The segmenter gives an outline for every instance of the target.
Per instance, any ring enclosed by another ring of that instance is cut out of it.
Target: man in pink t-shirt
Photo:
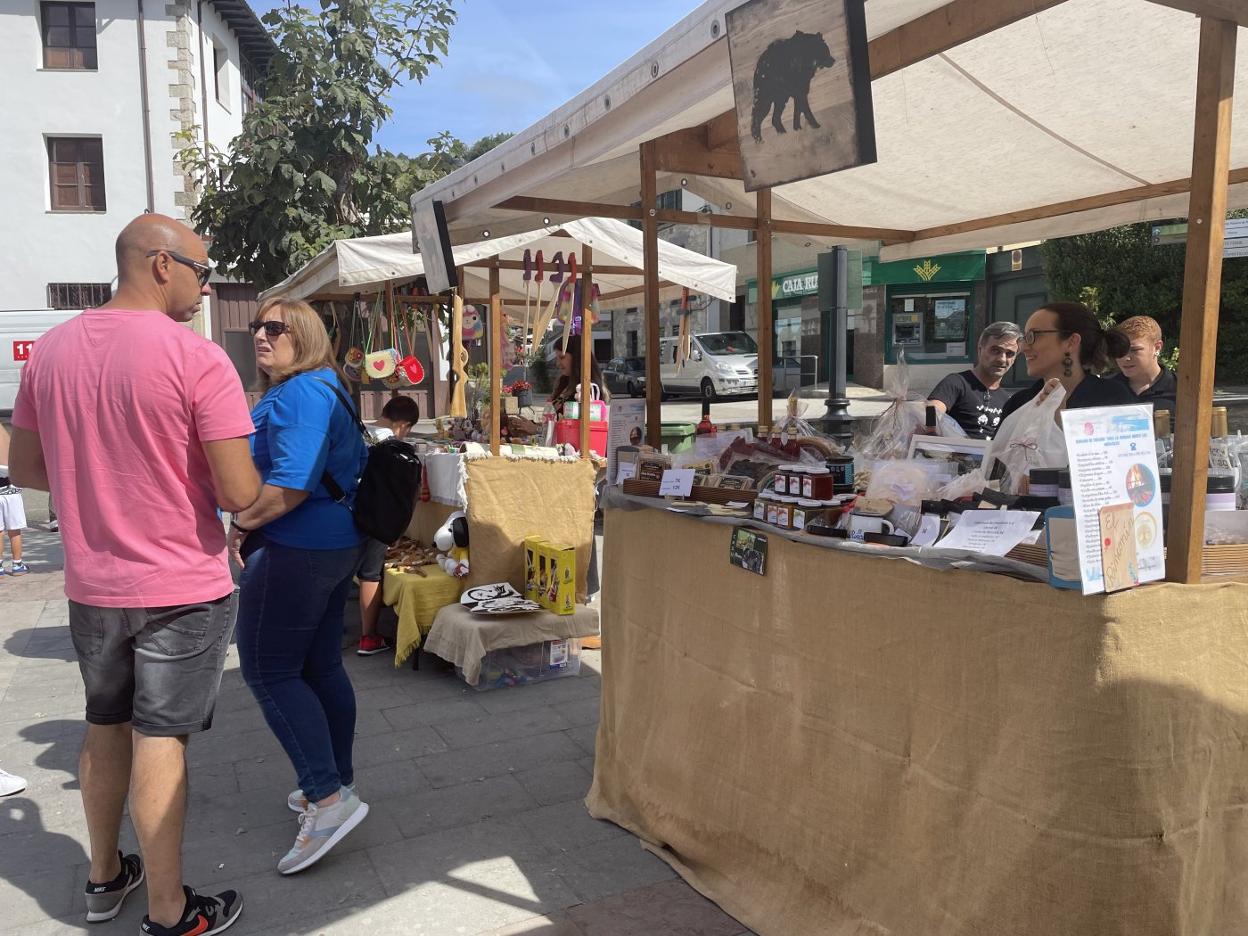
[[[260,484],[247,441],[253,427],[237,372],[222,350],[185,327],[202,303],[209,271],[203,243],[191,229],[163,215],[143,215],[127,225],[116,242],[119,286],[112,301],[54,328],[39,339],[23,372],[13,417],[10,469],[14,484],[50,491],[56,499],[66,559],[65,590],[70,602],[70,628],[85,686],[88,729],[80,760],[80,780],[91,844],[91,866],[85,895],[90,923],[114,918],[131,890],[148,879],[148,913],[141,928],[152,936],[208,936],[235,921],[243,903],[236,891],[203,898],[181,883],[181,843],[186,794],[185,748],[188,735],[210,727],[234,619],[233,586],[218,507],[237,512],[252,504]],[[126,792],[142,855],[122,855],[117,848]]]

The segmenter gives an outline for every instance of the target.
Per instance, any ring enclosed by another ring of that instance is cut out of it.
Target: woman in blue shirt
[[[277,298],[265,302],[251,326],[264,395],[253,411],[252,455],[264,484],[258,500],[232,520],[231,551],[242,567],[237,632],[242,675],[295,768],[300,787],[287,798],[291,809],[301,813],[300,831],[293,847],[277,866],[282,874],[292,874],[314,864],[366,816],[368,809],[355,792],[352,759],[356,712],[355,694],[341,659],[344,609],[363,539],[354,524],[351,506],[368,451],[351,414],[333,390],[340,382],[328,333],[314,310],[304,302]],[[322,481],[327,473],[345,493],[342,503],[335,501]]]

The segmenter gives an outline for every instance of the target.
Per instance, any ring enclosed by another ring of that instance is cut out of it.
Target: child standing
[[[0,527],[8,541],[12,559],[8,574],[18,576],[27,574],[30,570],[22,560],[22,532],[26,525],[26,519],[21,491],[10,482],[8,465],[0,464]],[[0,570],[3,562],[3,546],[0,544]]]
[[[390,545],[370,538],[365,542],[356,575],[359,581],[359,594],[362,634],[357,650],[358,655],[364,656],[382,653],[393,649],[393,643],[376,633],[382,602],[381,582],[386,551]],[[419,420],[419,407],[414,399],[404,396],[395,396],[386,402],[380,417],[370,431],[376,442],[392,438],[403,440]]]

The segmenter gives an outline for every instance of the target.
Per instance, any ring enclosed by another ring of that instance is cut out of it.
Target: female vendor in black
[[[581,385],[582,375],[581,335],[573,335],[569,337],[566,350],[561,353],[556,351],[560,377],[556,382],[549,401],[556,411],[559,418],[563,418],[564,404],[575,399]],[[596,384],[604,400],[610,399],[599,366],[591,351],[591,384]]]
[[[1131,404],[1137,402],[1135,395],[1121,382],[1101,379],[1097,374],[1108,366],[1110,359],[1121,357],[1127,352],[1130,342],[1122,332],[1105,330],[1085,305],[1075,302],[1052,302],[1029,316],[1024,332],[1021,351],[1026,361],[1029,376],[1038,378],[1034,384],[1011,397],[1004,407],[1002,421],[1025,404],[1036,398],[1051,380],[1058,380],[1065,388],[1067,394],[1061,408],[1070,409]]]

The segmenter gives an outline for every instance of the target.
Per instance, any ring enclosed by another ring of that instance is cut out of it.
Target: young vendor
[[[956,421],[971,439],[993,439],[1000,423],[1004,407],[1012,393],[1001,388],[1001,382],[1015,362],[1023,333],[1013,322],[994,322],[983,330],[977,343],[977,362],[972,369],[946,376],[932,391],[927,402]]]
[[[1159,324],[1150,316],[1135,316],[1120,323],[1115,330],[1122,333],[1129,341],[1127,353],[1117,359],[1119,373],[1110,379],[1126,385],[1141,403],[1152,403],[1156,410],[1169,410],[1172,420],[1176,409],[1177,381],[1175,374],[1160,363],[1160,356],[1165,344]]]

